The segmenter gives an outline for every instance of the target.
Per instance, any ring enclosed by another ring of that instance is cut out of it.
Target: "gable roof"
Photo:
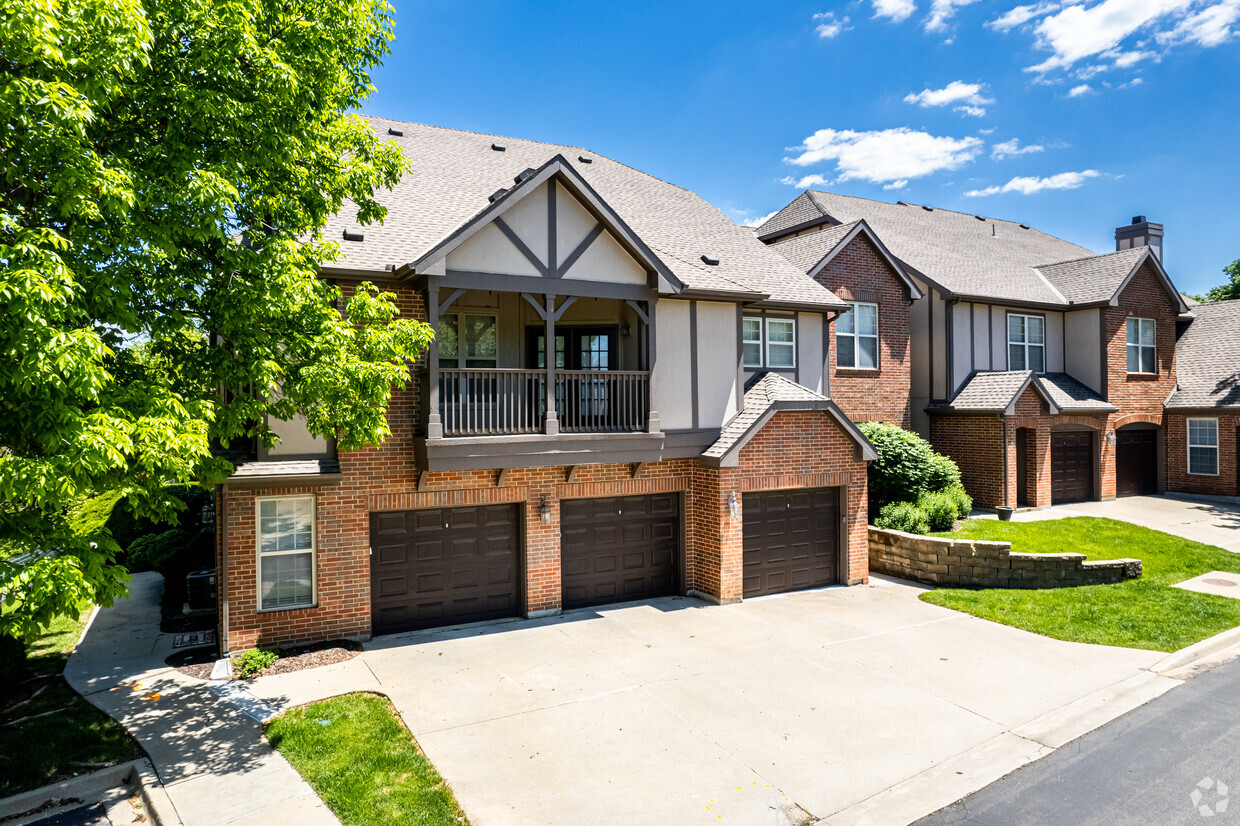
[[[762,244],[749,229],[736,224],[696,194],[585,149],[370,117],[369,122],[378,135],[399,145],[412,166],[393,189],[376,197],[389,211],[384,223],[362,227],[356,223],[356,207],[350,204],[329,221],[323,235],[330,240],[341,239],[346,231],[363,234],[363,241],[340,241],[340,259],[324,265],[324,271],[346,274],[384,273],[417,262],[483,216],[493,204],[490,198],[500,190],[507,190],[496,202],[515,196],[521,185],[513,183],[526,169],[542,170],[558,158],[557,175],[577,180],[619,219],[685,291],[738,296],[742,301],[767,298],[767,302],[843,309],[843,302]],[[718,261],[717,266],[704,263],[702,256]]]
[[[1192,307],[1194,319],[1178,340],[1176,349],[1177,367],[1177,386],[1166,403],[1166,408],[1240,408],[1240,300],[1209,303],[1200,303]]]
[[[788,411],[820,410],[829,413],[856,444],[861,460],[870,461],[878,457],[874,448],[853,422],[840,409],[833,401],[782,376],[768,372],[754,377],[746,389],[742,410],[723,428],[719,437],[702,455],[700,461],[706,465],[716,467],[735,467],[738,463],[739,451],[776,413]]]
[[[1041,374],[1038,378],[1043,388],[1048,392],[1056,407],[1063,413],[1100,413],[1115,412],[1117,408],[1105,400],[1091,389],[1068,374],[1062,372]]]
[[[795,230],[795,222],[815,224],[845,224],[864,219],[913,276],[929,282],[951,297],[1054,307],[1110,302],[1139,265],[1135,259],[1150,252],[1145,248],[1101,255],[1020,223],[904,202],[889,203],[808,189],[763,226],[761,237],[769,243]],[[1170,293],[1175,288],[1158,262],[1159,274]],[[809,204],[821,214],[813,219]]]
[[[1048,404],[1051,414],[1081,412],[1090,414],[1112,412],[1117,409],[1087,387],[1065,373],[1052,373],[1038,374],[1028,370],[1018,371],[977,371],[971,374],[952,401],[943,408],[959,412],[986,412],[1013,415],[1017,401],[1027,388],[1032,387]]]
[[[772,247],[812,278],[817,276],[830,262],[858,236],[863,236],[871,242],[881,257],[885,260],[908,291],[911,299],[919,299],[924,295],[899,260],[894,257],[863,218],[848,224],[835,225],[804,235],[786,237],[770,243]]]
[[[1176,303],[1178,312],[1188,312],[1188,306],[1170,280],[1157,257],[1150,248],[1145,246],[1050,264],[1042,264],[1035,267],[1060,293],[1070,304],[1115,303],[1123,289],[1145,263],[1151,262],[1171,300]]]

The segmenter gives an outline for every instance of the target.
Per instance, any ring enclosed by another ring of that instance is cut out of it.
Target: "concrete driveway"
[[[253,692],[293,703],[350,689],[367,688],[387,693],[476,826],[500,824],[743,824],[907,822],[941,807],[1169,689],[1176,681],[1148,670],[1163,654],[1056,641],[919,602],[919,586],[875,578],[872,585],[770,597],[722,607],[680,597],[569,613],[557,618],[380,638],[355,660],[337,667],[255,680]]]
[[[1090,516],[1110,518],[1161,531],[1187,539],[1217,546],[1233,552],[1240,552],[1240,505],[1162,496],[1140,496],[1123,498],[1102,502],[1088,502],[1056,506],[1042,510],[1021,512],[1013,515],[1014,521],[1031,521],[1078,516]]]

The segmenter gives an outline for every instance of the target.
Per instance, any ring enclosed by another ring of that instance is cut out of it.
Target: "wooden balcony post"
[[[656,389],[656,360],[657,356],[656,335],[656,307],[657,293],[652,292],[650,299],[646,302],[648,322],[646,326],[646,360],[645,369],[649,374],[648,384],[649,406],[646,430],[650,433],[656,433],[660,431],[661,425],[658,412],[655,407]],[[698,377],[694,374],[689,380],[696,382]]]
[[[438,339],[439,309],[438,287],[429,286],[427,290],[427,308],[428,322],[437,335],[430,342],[427,352],[429,407],[427,423],[427,439],[443,438],[443,426],[440,412],[439,361]]]
[[[546,403],[545,434],[550,435],[559,435],[559,425],[556,407],[556,385],[555,362],[556,356],[555,333],[555,295],[547,294],[545,298],[546,303],[544,348],[546,372]]]

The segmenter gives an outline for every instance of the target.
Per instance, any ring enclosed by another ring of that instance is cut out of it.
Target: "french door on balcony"
[[[603,377],[593,378],[582,373],[616,370],[618,363],[618,328],[614,326],[562,327],[555,336],[555,364],[557,375],[555,393],[557,412],[566,429],[577,430],[612,429],[616,403],[620,400],[614,397],[619,388]],[[545,369],[547,352],[544,330],[531,326],[527,331],[527,364],[532,369]]]

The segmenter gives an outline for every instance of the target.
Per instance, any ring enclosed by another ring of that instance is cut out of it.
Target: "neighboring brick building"
[[[348,295],[364,279],[392,292],[403,315],[432,324],[438,338],[414,366],[408,386],[395,389],[388,413],[391,436],[379,447],[342,453],[297,422],[272,422],[281,442],[244,458],[217,497],[221,637],[225,650],[380,634],[508,617],[544,616],[570,608],[681,594],[718,601],[867,579],[866,464],[874,450],[828,395],[828,320],[849,306],[694,195],[586,150],[375,119],[372,126],[402,145],[414,167],[392,194],[385,224],[359,228],[349,215],[338,216],[326,231],[341,240],[343,258],[322,271]]]

